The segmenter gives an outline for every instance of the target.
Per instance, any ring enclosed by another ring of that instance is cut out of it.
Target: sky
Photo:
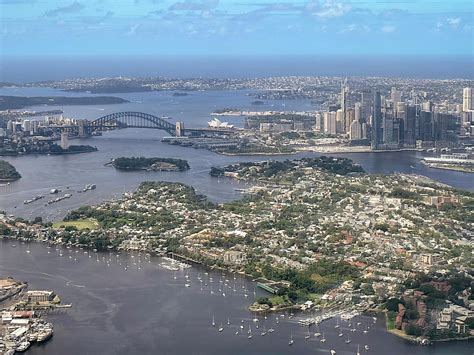
[[[76,56],[105,55],[232,55],[269,55],[273,56],[294,55],[354,56],[377,55],[404,56],[455,56],[474,57],[474,0],[350,0],[153,0],[0,0],[0,56],[72,55]]]

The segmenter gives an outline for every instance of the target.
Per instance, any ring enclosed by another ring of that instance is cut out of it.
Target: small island
[[[189,94],[190,93],[182,92],[174,92],[173,95],[175,97],[179,97],[188,96]]]
[[[170,158],[166,158],[154,157],[150,158],[140,157],[120,157],[115,159],[111,163],[111,165],[120,170],[135,170],[158,171],[184,171],[190,168],[188,163],[186,160]]]
[[[7,162],[8,161],[0,160],[0,182],[8,182],[15,181],[21,178],[21,176],[17,171],[14,166]]]
[[[251,105],[263,105],[265,104],[264,101],[258,100],[254,100],[256,101],[251,102]]]
[[[56,144],[52,144],[49,150],[49,154],[57,155],[66,154],[77,154],[81,153],[94,152],[98,150],[97,148],[89,145],[72,145],[65,149],[60,146]]]

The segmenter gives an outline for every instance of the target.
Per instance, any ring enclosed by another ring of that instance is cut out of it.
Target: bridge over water
[[[232,134],[232,130],[201,128],[185,128],[183,122],[177,122],[174,124],[161,117],[146,113],[129,111],[125,112],[118,112],[106,115],[92,121],[83,121],[79,126],[79,135],[87,135],[99,132],[127,128],[147,128],[164,130],[172,136],[197,136],[223,134]]]

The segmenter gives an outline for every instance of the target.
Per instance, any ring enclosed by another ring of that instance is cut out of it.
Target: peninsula
[[[309,301],[326,309],[386,312],[388,329],[395,328],[404,334],[422,336],[433,340],[468,339],[474,313],[469,309],[473,293],[468,265],[472,262],[472,245],[468,236],[473,222],[474,194],[437,183],[424,177],[403,174],[385,175],[368,174],[347,158],[319,157],[293,160],[240,163],[211,169],[212,177],[242,180],[251,186],[242,200],[219,204],[213,204],[191,187],[179,183],[143,182],[135,193],[126,194],[117,200],[80,208],[66,215],[67,226],[56,228],[36,223],[19,223],[13,218],[3,217],[3,228],[9,230],[8,236],[24,239],[36,239],[104,250],[137,250],[161,254],[172,253],[212,267],[218,267],[248,275],[258,280],[258,286],[274,293],[258,299],[256,307],[277,311],[289,307],[302,307]],[[91,220],[95,223],[88,229],[75,228],[73,224]]]
[[[30,106],[51,106],[74,105],[98,105],[119,104],[129,102],[129,101],[118,97],[106,96],[80,97],[49,96],[41,97],[32,97],[10,96],[0,96],[0,110],[4,110],[19,109]]]
[[[15,181],[21,178],[21,176],[17,171],[14,166],[9,163],[9,162],[2,160],[0,160],[0,182],[8,182]]]

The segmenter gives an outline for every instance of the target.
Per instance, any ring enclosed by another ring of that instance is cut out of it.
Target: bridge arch
[[[157,116],[141,112],[127,111],[125,112],[118,112],[106,115],[88,123],[88,128],[90,132],[95,131],[99,131],[117,129],[130,127],[135,128],[151,128],[164,130],[174,137],[176,134],[176,129],[175,125]]]

